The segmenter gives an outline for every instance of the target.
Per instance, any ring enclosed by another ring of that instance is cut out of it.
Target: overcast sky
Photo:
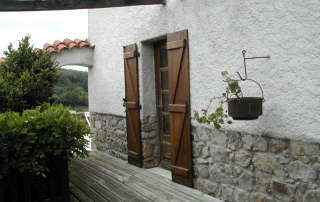
[[[31,36],[30,43],[34,45],[35,48],[43,48],[43,44],[48,43],[53,44],[56,39],[62,41],[66,38],[73,40],[77,38],[84,40],[88,38],[88,12],[87,8],[82,10],[54,11],[21,12],[0,12],[0,57],[4,57],[3,53],[7,48],[10,42],[12,43],[14,48],[17,48],[18,41],[29,34]]]

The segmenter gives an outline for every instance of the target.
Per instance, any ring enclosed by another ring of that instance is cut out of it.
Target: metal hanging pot
[[[260,88],[262,93],[262,97],[246,97],[229,99],[227,102],[228,104],[228,115],[234,119],[235,120],[253,120],[258,119],[258,117],[262,115],[262,102],[264,101],[263,92],[261,86],[255,81],[251,79],[247,79],[245,80],[250,80],[255,82]]]

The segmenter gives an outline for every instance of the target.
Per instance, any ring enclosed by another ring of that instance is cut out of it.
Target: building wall
[[[252,201],[262,201],[266,202],[277,201],[294,201],[315,202],[320,200],[320,181],[319,176],[320,172],[319,143],[309,143],[287,139],[255,135],[242,132],[228,131],[219,131],[203,125],[201,127],[194,125],[192,130],[193,144],[194,180],[195,188],[225,201],[235,201],[239,202]]]
[[[125,116],[122,100],[124,96],[123,46],[128,44],[137,43],[141,56],[139,61],[140,91],[143,117],[155,114],[154,74],[151,42],[157,38],[179,30],[188,29],[189,33],[190,60],[191,108],[199,110],[207,106],[210,98],[221,94],[224,89],[220,72],[226,70],[233,76],[237,77],[237,71],[244,75],[242,49],[247,51],[246,57],[270,55],[271,59],[259,59],[247,61],[248,77],[259,82],[263,89],[266,101],[263,107],[263,115],[257,121],[238,121],[224,128],[229,130],[307,141],[319,141],[319,121],[320,93],[320,73],[319,69],[320,22],[319,18],[320,2],[316,1],[299,2],[295,1],[248,1],[244,2],[234,1],[218,1],[213,3],[209,1],[191,1],[169,0],[166,5],[142,6],[119,8],[93,9],[89,10],[89,40],[95,44],[94,67],[89,72],[89,87],[90,111]],[[259,87],[249,81],[241,83],[245,95],[261,96]]]
[[[156,117],[155,74],[153,59],[153,42],[162,39],[166,34],[187,29],[189,34],[191,110],[200,110],[206,107],[212,97],[219,96],[225,88],[220,72],[225,70],[238,79],[236,71],[244,75],[242,50],[246,50],[246,57],[270,56],[270,59],[247,60],[248,78],[253,79],[261,85],[264,94],[263,115],[254,121],[235,121],[230,125],[223,126],[221,131],[214,130],[211,125],[205,126],[192,121],[195,187],[227,201],[252,201],[264,198],[268,201],[280,200],[287,201],[297,200],[316,201],[320,198],[319,184],[319,163],[318,159],[320,138],[319,134],[320,100],[320,73],[319,69],[320,59],[320,1],[265,1],[252,0],[243,2],[237,1],[224,1],[168,0],[166,5],[161,5],[97,9],[89,9],[89,41],[95,44],[94,57],[94,67],[89,69],[89,107],[91,113],[111,115],[115,117],[125,117],[122,99],[125,95],[124,86],[123,45],[137,43],[139,53],[139,75],[141,111],[141,123],[147,117]],[[143,148],[152,148],[147,165],[158,165],[157,137],[147,133],[149,146]],[[260,88],[251,81],[240,82],[245,96],[261,96]],[[123,155],[127,154],[124,148]]]

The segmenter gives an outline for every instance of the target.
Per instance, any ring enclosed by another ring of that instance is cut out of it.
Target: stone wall
[[[91,130],[93,133],[92,144],[93,148],[107,153],[111,155],[124,160],[128,160],[127,151],[127,135],[126,130],[127,130],[125,117],[108,114],[94,113],[90,112],[90,118]]]
[[[111,155],[124,160],[128,160],[127,151],[127,132],[126,119],[125,117],[107,114],[95,113],[90,113],[90,117],[91,129],[95,136],[92,138],[93,148],[110,154]],[[154,167],[159,165],[160,152],[158,132],[158,125],[156,116],[147,116],[141,120],[141,126],[142,148],[142,159],[144,168],[149,168]]]
[[[155,116],[147,116],[141,120],[141,127],[142,147],[143,167],[145,168],[149,168],[154,167],[159,165],[160,157],[160,147],[159,143],[158,126],[157,117]]]
[[[221,131],[215,130],[203,125],[193,125],[192,131],[193,143],[194,179],[195,188],[226,201],[251,201],[258,202],[262,201],[266,202],[277,201],[293,201],[316,202],[320,201],[320,181],[319,177],[320,173],[320,152],[318,143],[309,143],[285,139],[266,137],[243,133],[228,131]]]

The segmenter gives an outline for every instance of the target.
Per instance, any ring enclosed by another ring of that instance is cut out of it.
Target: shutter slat
[[[188,169],[177,166],[175,166],[171,165],[171,171],[176,174],[181,175],[185,177],[189,177],[190,173],[190,170]]]
[[[169,112],[177,112],[186,113],[187,111],[187,105],[185,104],[169,104]]]
[[[140,159],[140,157],[139,153],[134,152],[132,151],[128,151],[128,156],[136,159]]]
[[[126,102],[126,107],[129,109],[137,109],[138,107],[136,106],[138,106],[137,102]]]
[[[131,51],[133,52],[128,52],[124,53],[124,59],[134,58],[136,54],[136,51]]]
[[[167,50],[177,49],[180,48],[184,48],[186,44],[186,40],[184,39],[182,40],[181,40],[170,42],[167,43]]]

